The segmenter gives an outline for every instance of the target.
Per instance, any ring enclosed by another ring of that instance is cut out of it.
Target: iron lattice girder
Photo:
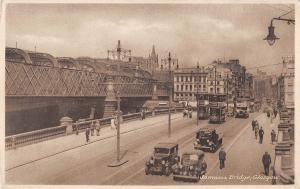
[[[113,82],[114,90],[119,91],[122,98],[123,97],[152,97],[154,80],[148,78],[136,77],[130,77],[126,74],[106,73],[91,72],[87,71],[58,68],[53,67],[37,66],[29,64],[15,63],[6,61],[5,71],[6,70],[5,90],[6,96],[51,96],[72,97],[95,96],[107,96],[107,87],[108,85],[107,78],[111,77]],[[157,83],[159,89],[162,84]]]

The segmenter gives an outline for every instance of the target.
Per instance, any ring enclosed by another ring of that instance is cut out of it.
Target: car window
[[[169,149],[163,148],[155,148],[155,153],[169,154],[167,153],[169,153]]]
[[[190,160],[195,161],[199,160],[198,159],[198,156],[194,154],[191,154],[190,156]]]

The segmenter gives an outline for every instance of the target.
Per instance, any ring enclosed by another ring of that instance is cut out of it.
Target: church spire
[[[151,57],[156,57],[155,46],[153,44],[152,48]]]

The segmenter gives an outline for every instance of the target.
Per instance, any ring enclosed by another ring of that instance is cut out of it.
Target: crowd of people
[[[188,118],[192,118],[192,109],[190,108],[185,108],[183,112],[183,118],[186,118],[184,117]]]
[[[86,138],[86,142],[89,142],[90,140],[90,135],[93,136],[95,135],[95,131],[96,131],[96,135],[99,136],[100,136],[100,128],[101,130],[100,121],[98,120],[94,120],[96,121],[92,121],[91,125],[86,128],[85,132]]]

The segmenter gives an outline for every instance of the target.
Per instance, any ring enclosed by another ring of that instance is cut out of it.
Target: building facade
[[[278,101],[279,105],[285,107],[289,109],[294,109],[294,84],[295,72],[295,68],[294,57],[284,57],[283,60],[283,70],[281,74],[278,79],[278,92],[279,90]]]
[[[196,94],[199,93],[207,93],[207,81],[208,69],[207,69],[203,67],[197,67],[195,68],[184,68],[176,69],[175,68],[173,77],[174,79],[174,97],[173,97],[175,101],[196,101]]]

